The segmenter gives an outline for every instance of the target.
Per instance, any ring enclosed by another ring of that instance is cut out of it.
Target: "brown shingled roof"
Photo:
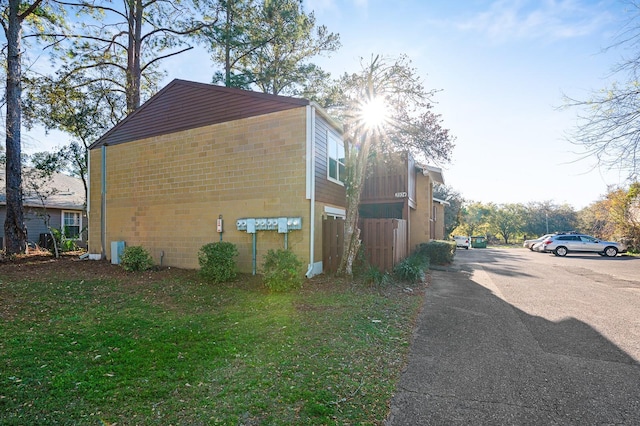
[[[128,116],[91,145],[89,149],[127,142],[153,136],[181,131],[194,128],[305,106],[311,104],[308,100],[249,91],[176,79],[162,89],[139,108]]]

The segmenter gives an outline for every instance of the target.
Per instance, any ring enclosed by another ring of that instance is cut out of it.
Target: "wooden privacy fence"
[[[377,267],[381,271],[391,271],[395,265],[404,259],[407,255],[407,221],[399,219],[364,219],[360,221],[361,237],[364,246],[366,258],[370,265]]]
[[[323,225],[322,229],[323,233],[323,268],[325,272],[335,273],[338,268],[343,250],[344,244],[344,226],[345,220],[337,218],[328,218],[323,220]]]
[[[391,271],[395,265],[407,257],[407,221],[398,219],[364,219],[360,221],[361,237],[365,252],[365,256],[369,264],[383,271]],[[323,224],[323,268],[325,272],[335,273],[339,265],[344,245],[344,219],[324,219]]]

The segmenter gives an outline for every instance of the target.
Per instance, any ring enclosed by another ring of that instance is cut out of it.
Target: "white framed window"
[[[61,219],[62,219],[61,227],[64,238],[68,239],[77,240],[81,240],[82,218],[81,213],[76,211],[63,211]]]
[[[324,212],[327,217],[340,218],[344,219],[346,216],[346,210],[341,208],[337,208],[328,206],[324,206]]]
[[[345,166],[345,154],[344,145],[341,139],[329,131],[327,131],[327,164],[328,180],[338,183],[343,185],[346,177]]]

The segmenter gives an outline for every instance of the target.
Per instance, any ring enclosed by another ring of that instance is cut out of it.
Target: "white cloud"
[[[319,14],[325,12],[339,12],[343,6],[343,2],[336,0],[304,0],[304,6],[305,10],[309,11],[313,11]],[[369,0],[351,0],[354,6],[359,9],[367,9],[369,5]]]
[[[305,10],[309,11],[320,12],[331,10],[337,10],[336,0],[304,0],[304,6]]]
[[[486,34],[488,38],[496,42],[504,42],[515,39],[543,39],[552,40],[572,38],[589,35],[602,28],[613,20],[612,14],[606,8],[607,2],[601,3],[591,3],[581,0],[547,0],[543,1],[529,0],[498,0],[491,3],[487,10],[478,13],[473,17],[457,24],[458,28],[463,30],[480,32]]]

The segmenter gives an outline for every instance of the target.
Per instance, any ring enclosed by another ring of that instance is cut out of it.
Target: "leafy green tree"
[[[189,37],[208,25],[215,23],[215,16],[211,18],[202,14],[198,7],[199,3],[188,0],[180,0],[169,2],[161,0],[114,0],[109,2],[71,1],[65,3],[68,8],[75,9],[81,21],[76,33],[69,35],[70,45],[59,49],[63,54],[57,58],[65,61],[65,65],[57,72],[57,80],[63,82],[72,76],[83,76],[75,79],[76,84],[88,85],[100,81],[113,92],[122,94],[126,100],[126,114],[130,113],[140,106],[143,93],[147,96],[155,92],[162,73],[158,68],[159,62],[192,49]]]
[[[549,201],[542,202],[530,202],[524,206],[524,222],[522,231],[524,239],[537,237],[549,233],[549,220],[548,215],[553,202]]]
[[[510,203],[496,206],[491,205],[492,209],[491,213],[489,216],[489,223],[493,232],[497,235],[501,236],[505,244],[509,244],[509,240],[522,231],[525,217],[523,204]]]
[[[102,81],[86,81],[83,76],[75,75],[61,81],[57,81],[49,77],[40,77],[27,80],[30,87],[25,100],[27,125],[31,126],[37,122],[42,123],[47,129],[56,129],[66,133],[71,137],[71,142],[64,146],[56,148],[58,156],[66,158],[67,162],[63,164],[73,175],[82,179],[86,195],[88,186],[88,146],[125,116],[126,106],[124,97]]]
[[[624,240],[637,250],[640,246],[640,182],[634,182],[627,188],[611,188],[603,198],[582,210],[579,215],[582,228],[600,238],[614,240]]]
[[[319,55],[328,54],[340,48],[339,36],[329,32],[325,26],[317,26],[314,13],[305,14],[300,0],[220,0],[221,11],[220,24],[203,30],[203,34],[208,41],[214,61],[224,65],[224,71],[214,74],[214,82],[222,82],[227,86],[249,89],[255,87],[265,93],[313,97],[316,92],[317,83],[329,80],[329,75],[309,60]]]
[[[553,205],[550,207],[548,215],[549,227],[550,232],[560,232],[576,230],[578,229],[578,225],[577,214],[574,208],[568,204],[563,204],[561,205]]]
[[[468,235],[470,236],[486,234],[489,230],[489,218],[493,208],[489,205],[485,205],[479,202],[471,202],[469,203],[464,203],[460,213],[460,224],[453,232],[457,234]]]
[[[448,202],[444,207],[445,237],[451,234],[455,228],[456,228],[460,225],[462,218],[462,211],[464,200],[461,194],[452,188],[445,185],[437,184],[434,188],[434,197]]]
[[[244,73],[240,68],[241,61],[245,61],[247,56],[251,55],[256,49],[270,41],[266,34],[256,30],[260,23],[259,6],[257,0],[219,0],[220,14],[220,24],[203,29],[202,36],[212,54],[213,60],[224,65],[224,70],[214,73],[213,83],[222,83],[226,86],[245,89],[249,89],[252,82],[252,76]]]
[[[430,99],[434,92],[426,90],[405,56],[392,60],[374,56],[368,63],[363,63],[361,71],[354,74],[346,74],[340,79],[338,104],[331,111],[341,119],[343,126],[346,174],[345,184],[347,199],[344,250],[338,272],[342,274],[351,275],[354,261],[360,248],[360,230],[358,226],[358,209],[370,154],[374,150],[380,152],[409,151],[423,158],[438,161],[448,161],[453,145],[453,139],[448,130],[442,127],[440,117],[433,113]]]
[[[576,230],[579,228],[577,221],[577,215],[573,207],[567,204],[558,205],[549,200],[542,202],[532,202],[524,206],[524,223],[522,231],[527,237],[541,236],[541,235],[553,232],[562,232]]]
[[[36,0],[32,2],[22,2],[18,0],[9,0],[0,6],[0,19],[6,40],[6,125],[5,129],[6,143],[5,161],[6,179],[6,216],[4,226],[7,254],[14,254],[22,253],[26,250],[27,238],[27,232],[24,223],[24,209],[22,199],[22,168],[21,137],[22,115],[22,85],[23,73],[22,69],[24,25],[34,29],[33,36],[43,39],[43,31],[47,28],[61,24],[60,15],[43,0]]]
[[[586,207],[579,212],[578,217],[579,229],[584,232],[591,234],[597,237],[601,237],[605,235],[610,235],[612,231],[608,217],[608,207],[605,200],[599,200]]]
[[[198,6],[206,6],[210,3],[187,0],[168,2],[160,0],[116,0],[108,2],[96,2],[71,0],[63,4],[71,11],[75,11],[83,20],[72,29],[61,33],[70,42],[57,44],[55,59],[63,65],[52,75],[42,75],[26,80],[30,89],[26,100],[28,124],[40,123],[49,129],[59,129],[73,138],[69,145],[59,148],[59,152],[67,157],[73,174],[81,178],[87,191],[88,147],[101,135],[131,112],[139,107],[143,98],[150,97],[156,90],[163,73],[158,66],[162,61],[191,49],[190,42],[197,31],[215,22],[215,6],[213,18],[199,12]]]

